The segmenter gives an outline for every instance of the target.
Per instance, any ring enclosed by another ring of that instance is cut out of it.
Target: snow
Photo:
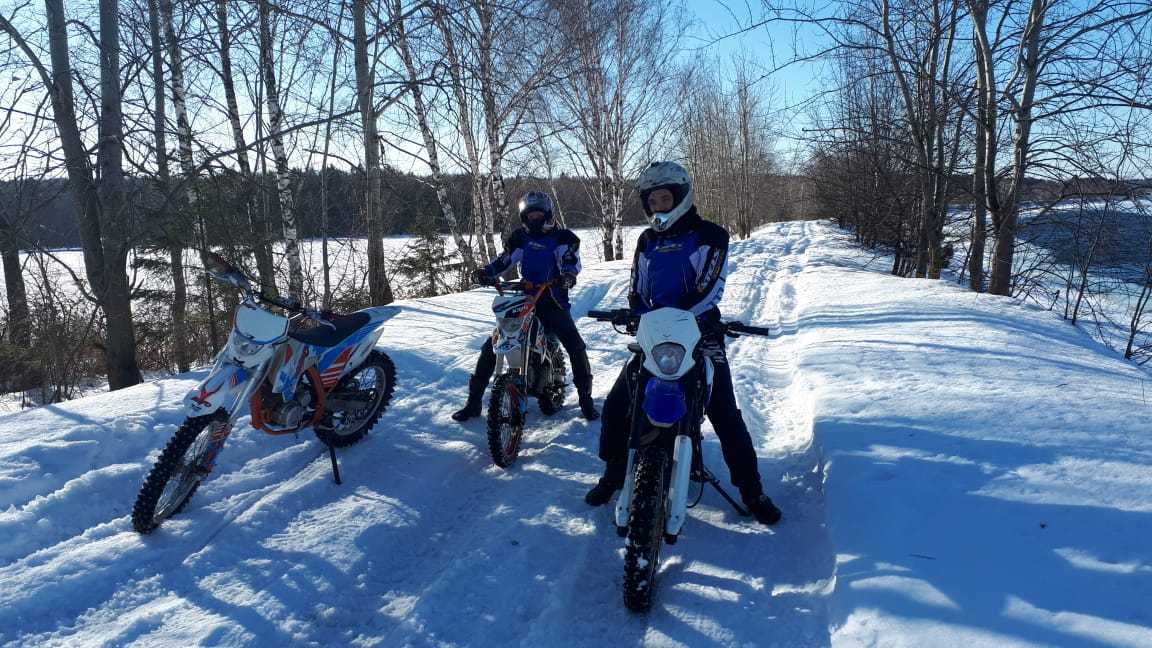
[[[937,282],[884,275],[885,261],[855,250],[825,222],[771,225],[733,247],[725,315],[778,330],[773,339],[740,338],[729,347],[737,395],[753,435],[767,491],[784,510],[784,521],[769,529],[739,517],[712,491],[691,511],[678,544],[663,549],[653,610],[644,616],[627,613],[621,602],[623,540],[616,536],[610,506],[590,510],[581,499],[603,466],[596,456],[598,426],[577,418],[573,394],[562,412],[547,419],[532,407],[521,457],[509,471],[494,467],[487,453],[482,419],[459,426],[448,415],[462,402],[477,348],[492,325],[489,290],[405,301],[379,343],[396,361],[400,379],[393,404],[364,443],[340,452],[343,486],[332,483],[326,452],[312,436],[273,438],[238,425],[214,473],[183,512],[147,538],[133,533],[128,517],[137,489],[159,450],[181,421],[180,398],[203,375],[195,373],[0,418],[0,645],[644,646],[1139,646],[1152,645],[1151,450],[1144,373],[1048,312]],[[629,262],[588,264],[574,293],[574,315],[623,303]],[[626,339],[592,320],[579,319],[602,400],[626,356]],[[704,447],[707,466],[728,482],[718,445],[709,432]]]
[[[31,296],[41,282],[37,258],[43,263],[45,273],[54,286],[76,293],[73,275],[84,280],[84,259],[81,249],[59,249],[43,254],[21,254],[26,283]],[[335,291],[364,283],[367,271],[366,239],[331,238],[328,243],[331,282]],[[301,240],[299,246],[302,263],[305,270],[305,291],[311,295],[321,293],[323,289],[323,248],[321,239]],[[596,263],[603,261],[603,249],[600,229],[580,228],[573,231],[582,239],[581,255],[585,264]],[[383,239],[385,257],[393,263],[410,254],[412,246],[419,240],[411,236],[390,236]],[[171,281],[166,275],[155,276],[145,271],[130,271],[129,278],[134,287],[161,290],[168,289]],[[274,262],[278,277],[286,288],[287,258],[282,244],[275,244],[273,251]],[[184,255],[184,266],[189,277],[196,276],[202,264],[195,249],[186,249]],[[623,228],[624,249],[630,254],[643,227],[629,226]],[[446,255],[456,254],[456,244],[451,236],[443,235]],[[7,307],[4,291],[0,291],[0,312]],[[254,260],[249,258],[250,272],[255,273]],[[398,292],[404,293],[405,285],[396,285]],[[392,268],[387,268],[390,277],[395,274]],[[5,276],[0,268],[0,283]],[[166,260],[166,256],[160,255],[155,258]]]

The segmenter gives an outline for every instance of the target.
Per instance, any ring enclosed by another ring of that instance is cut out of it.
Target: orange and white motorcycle
[[[133,527],[142,535],[152,532],[165,520],[183,509],[198,487],[212,471],[237,418],[248,410],[252,427],[272,435],[293,434],[310,427],[329,449],[337,484],[339,477],[334,448],[349,446],[361,440],[378,420],[392,398],[396,379],[395,368],[389,356],[375,347],[383,324],[398,311],[395,307],[368,308],[345,316],[306,309],[299,301],[266,295],[255,289],[247,276],[219,256],[211,255],[210,277],[240,289],[244,295],[235,312],[234,329],[204,382],[185,396],[186,419],[161,452],[140,490],[132,512]]]

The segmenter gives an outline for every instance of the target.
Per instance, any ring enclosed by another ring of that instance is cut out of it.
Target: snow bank
[[[938,281],[899,279],[876,272],[886,265],[836,243],[830,230],[818,226],[821,240],[807,250],[803,270],[795,279],[799,305],[793,330],[801,343],[797,374],[815,386],[815,437],[826,463],[825,510],[838,564],[830,617],[835,644],[898,646],[1015,645],[1152,646],[1152,498],[1151,380],[1138,370],[1051,313],[992,296],[974,294]]]

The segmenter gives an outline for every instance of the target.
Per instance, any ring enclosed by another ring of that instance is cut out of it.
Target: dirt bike
[[[249,407],[252,427],[272,435],[293,434],[310,426],[329,450],[335,479],[340,482],[334,447],[347,447],[361,440],[374,425],[391,400],[395,385],[395,368],[389,356],[375,348],[383,323],[397,312],[393,307],[368,308],[348,315],[338,315],[307,309],[295,299],[271,296],[254,289],[249,278],[222,258],[212,254],[207,274],[219,282],[241,289],[243,297],[235,312],[233,331],[205,380],[183,399],[187,418],[161,452],[141,488],[133,508],[132,521],[135,531],[147,535],[186,506],[200,484],[212,471],[237,418]],[[268,306],[284,309],[286,316],[270,310]]]
[[[545,332],[535,314],[535,305],[552,283],[536,284],[521,281],[511,282],[498,281],[489,283],[499,291],[492,305],[498,324],[492,335],[492,345],[497,361],[487,416],[489,450],[496,465],[505,468],[513,464],[518,454],[528,408],[528,398],[535,397],[542,413],[548,417],[560,410],[564,403],[566,370],[564,354],[557,339]]]
[[[612,323],[617,332],[636,336],[637,341],[627,346],[635,356],[630,363],[629,385],[633,389],[628,464],[625,481],[615,506],[614,516],[618,534],[626,538],[623,601],[629,610],[640,612],[650,608],[662,543],[676,544],[687,515],[687,510],[699,502],[705,483],[713,486],[743,516],[749,515],[721,486],[717,478],[703,465],[700,427],[710,399],[714,372],[712,361],[701,347],[702,335],[696,317],[689,311],[663,307],[635,317],[628,309],[588,312],[589,318]],[[734,321],[720,324],[723,334],[733,338],[746,334],[769,336],[769,330]]]

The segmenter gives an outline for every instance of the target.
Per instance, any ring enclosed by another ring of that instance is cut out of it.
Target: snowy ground
[[[133,534],[127,517],[138,485],[159,449],[180,422],[179,400],[198,375],[157,381],[122,391],[0,418],[0,645],[711,646],[1152,645],[1152,502],[1152,447],[1143,374],[1048,313],[930,281],[891,278],[820,222],[773,225],[734,247],[725,313],[781,331],[773,340],[742,338],[730,346],[737,393],[755,440],[767,489],[784,511],[785,521],[770,530],[737,517],[711,492],[691,514],[680,543],[666,549],[655,608],[643,617],[626,613],[621,603],[622,550],[606,508],[590,510],[580,498],[602,467],[595,455],[597,427],[576,419],[572,405],[549,420],[533,413],[521,460],[508,472],[490,465],[481,421],[457,426],[447,416],[462,400],[475,349],[491,326],[487,291],[405,302],[380,343],[397,362],[401,378],[394,404],[365,442],[342,453],[343,487],[332,484],[326,457],[315,439],[270,438],[241,427],[186,512],[146,539]],[[588,266],[575,293],[574,314],[622,302],[627,262]],[[626,355],[623,338],[587,319],[580,321],[602,398]],[[705,461],[726,480],[718,447],[709,435]]]

